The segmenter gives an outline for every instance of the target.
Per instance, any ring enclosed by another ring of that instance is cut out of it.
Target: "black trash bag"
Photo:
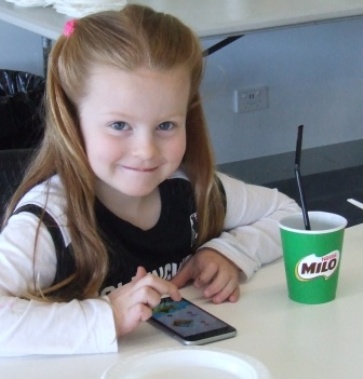
[[[0,70],[0,149],[23,149],[36,147],[40,142],[43,136],[44,128],[44,121],[43,98],[45,90],[45,82],[44,78],[29,73],[10,70]]]
[[[31,149],[10,149],[8,150],[0,150],[0,225],[1,225],[5,210],[7,204],[13,194],[20,183],[22,179],[26,169],[30,161],[35,150]]]

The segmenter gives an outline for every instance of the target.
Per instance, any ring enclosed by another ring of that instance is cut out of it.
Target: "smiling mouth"
[[[158,167],[145,168],[131,167],[126,166],[122,166],[124,169],[129,170],[134,172],[147,173],[151,173],[157,170]]]

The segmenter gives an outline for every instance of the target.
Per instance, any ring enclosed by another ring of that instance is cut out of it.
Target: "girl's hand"
[[[113,310],[117,336],[120,337],[134,330],[141,322],[149,319],[152,314],[152,309],[160,303],[162,295],[168,295],[174,300],[180,300],[181,296],[175,284],[148,273],[143,267],[139,267],[135,276],[131,282],[123,286],[112,291],[108,296]]]
[[[233,263],[215,250],[209,249],[202,249],[189,259],[186,263],[171,281],[174,284],[179,288],[185,285],[188,281],[192,280],[195,287],[199,288],[204,287],[204,297],[211,299],[215,303],[220,303],[228,299],[229,301],[234,302],[238,300],[240,292],[239,289],[239,268]]]

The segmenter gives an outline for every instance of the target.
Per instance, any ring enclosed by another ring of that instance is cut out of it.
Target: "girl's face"
[[[127,196],[142,197],[150,194],[179,167],[186,149],[186,118],[190,87],[190,82],[186,69],[180,68],[164,71],[153,70],[142,68],[129,72],[108,66],[98,66],[92,72],[88,82],[87,95],[79,104],[80,125],[89,162],[97,178],[96,195],[116,191]]]

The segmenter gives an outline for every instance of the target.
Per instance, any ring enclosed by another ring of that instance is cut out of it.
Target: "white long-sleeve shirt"
[[[41,225],[37,244],[37,252],[34,257],[34,242],[39,220],[34,214],[23,212],[12,216],[0,236],[0,356],[11,356],[33,354],[63,354],[116,352],[118,347],[112,309],[106,296],[82,301],[74,300],[67,303],[52,303],[23,299],[25,294],[37,288],[47,288],[53,283],[57,266],[57,259],[52,238],[46,227]],[[299,208],[293,200],[275,190],[248,184],[218,173],[226,193],[227,209],[223,232],[218,238],[214,238],[203,246],[215,249],[235,263],[241,270],[245,279],[249,279],[262,265],[281,257],[281,251],[278,221],[288,214],[297,212]],[[46,210],[57,222],[67,245],[71,242],[67,227],[67,220],[65,214],[66,203],[64,189],[57,175],[50,179],[48,198],[46,202],[45,185],[41,184],[24,196],[17,207],[27,204],[46,205]]]

